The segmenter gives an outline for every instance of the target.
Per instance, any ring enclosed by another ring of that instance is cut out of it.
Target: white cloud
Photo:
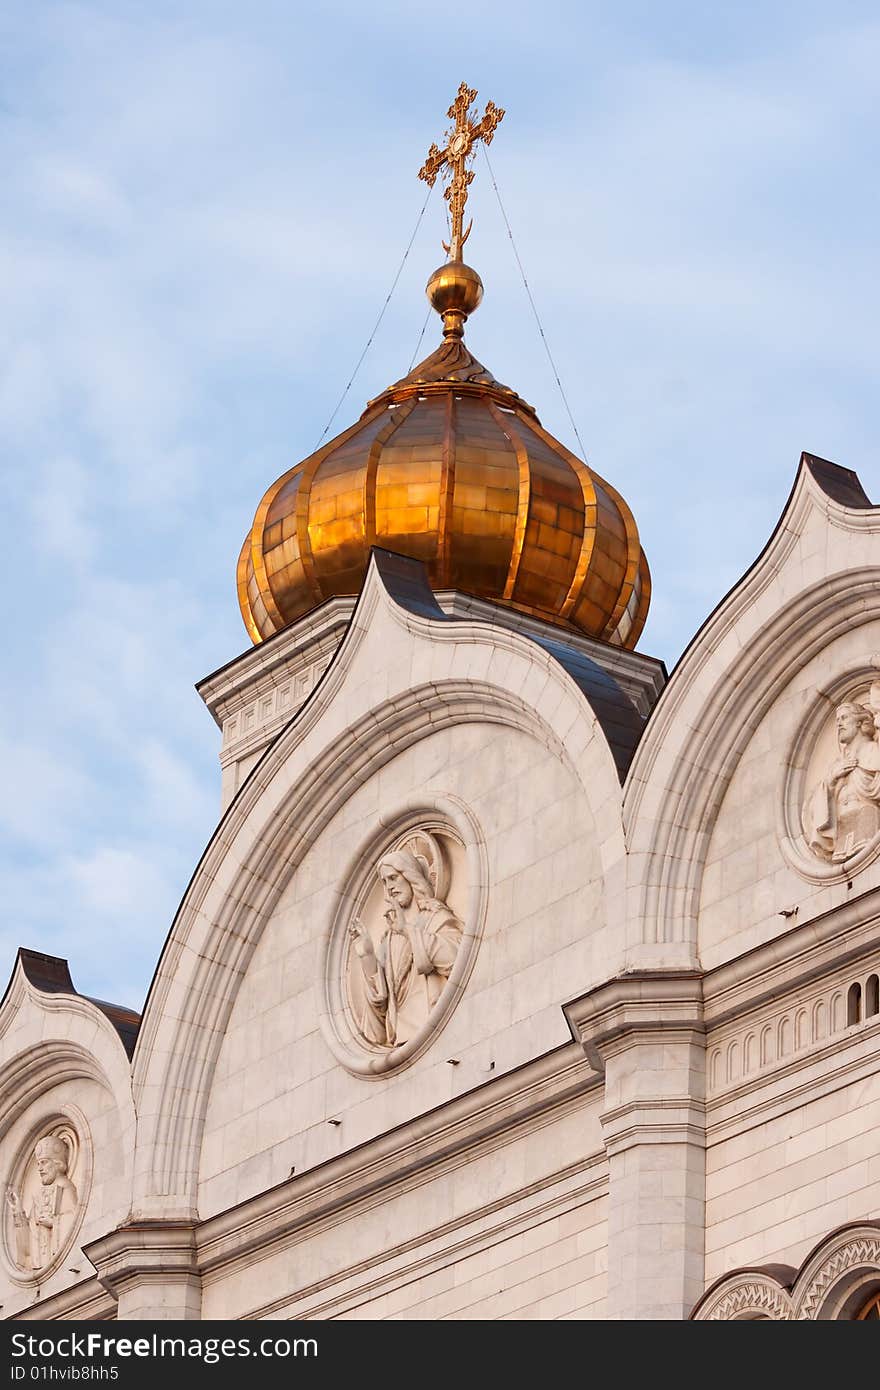
[[[8,156],[0,199],[0,441],[10,522],[2,557],[10,625],[0,691],[7,719],[0,756],[10,775],[0,816],[7,844],[8,951],[20,940],[70,955],[79,986],[140,1000],[175,904],[217,815],[217,732],[191,685],[246,646],[232,581],[240,541],[264,487],[314,446],[385,296],[423,196],[415,174],[453,96],[446,50],[425,46],[437,17],[400,3],[291,5],[39,3],[3,14],[1,125]],[[509,109],[491,154],[526,269],[591,459],[632,504],[654,572],[654,606],[643,646],[672,660],[723,591],[761,549],[789,490],[800,448],[813,448],[860,469],[869,492],[875,479],[877,278],[874,273],[877,22],[871,6],[659,7],[633,0],[623,5],[488,3],[469,13],[469,81]],[[486,283],[486,303],[468,326],[468,342],[493,371],[534,402],[548,427],[573,443],[483,168],[478,162],[470,252]],[[405,371],[424,316],[423,282],[440,256],[441,200],[435,196],[374,347],[335,424],[344,429],[373,393]]]
[[[144,783],[145,804],[142,811],[162,833],[173,832],[175,828],[191,829],[200,826],[209,831],[219,817],[219,796],[208,790],[203,779],[198,778],[185,760],[156,738],[151,738],[138,752],[137,757]]]
[[[30,849],[41,848],[51,852],[60,844],[69,843],[79,807],[83,805],[90,786],[89,778],[81,769],[77,750],[55,750],[8,731],[0,739],[0,764],[3,770],[3,791],[0,797],[0,822],[6,843],[14,849],[24,844]]]
[[[159,914],[166,903],[166,891],[161,872],[143,856],[126,849],[100,847],[86,856],[70,858],[65,865],[67,878],[79,900],[74,908],[104,919],[111,919],[124,929],[134,916],[139,922],[153,913]]]
[[[93,557],[97,538],[91,515],[94,500],[90,497],[92,476],[79,459],[67,456],[48,460],[43,466],[35,486],[27,490],[27,503],[30,508],[32,533],[35,546],[53,559],[63,562],[74,570],[82,572]]]

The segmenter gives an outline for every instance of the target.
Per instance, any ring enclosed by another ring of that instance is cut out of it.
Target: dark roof
[[[550,632],[540,635],[524,631],[523,636],[548,652],[577,684],[587,699],[602,729],[613,756],[620,780],[624,780],[646,721],[617,680],[596,661]],[[420,616],[443,622],[455,621],[440,608],[429,583],[426,568],[422,562],[374,546],[372,552],[378,571],[388,592],[399,606]]]
[[[139,1014],[123,1006],[80,994],[74,987],[66,959],[20,947],[16,956],[26,977],[35,988],[44,993],[61,993],[83,998],[94,1005],[105,1014],[119,1035],[129,1059],[132,1055],[141,1019]]]
[[[865,492],[857,475],[854,471],[814,455],[804,452],[801,457],[802,464],[811,474],[828,497],[842,505],[854,508],[871,508],[873,505]]]

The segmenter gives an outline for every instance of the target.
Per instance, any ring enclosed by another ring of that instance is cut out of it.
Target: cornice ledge
[[[776,996],[823,976],[828,970],[858,960],[876,950],[877,930],[880,919],[880,888],[873,888],[705,972],[703,989],[706,1002],[706,1025],[713,1029]]]
[[[212,1272],[227,1262],[292,1239],[298,1230],[415,1181],[429,1168],[494,1139],[497,1134],[538,1121],[544,1115],[574,1101],[597,1083],[598,1078],[584,1067],[584,1058],[567,1043],[516,1071],[480,1086],[438,1108],[246,1201],[207,1218],[198,1228],[199,1266],[203,1273]]]
[[[10,1320],[22,1321],[101,1320],[116,1314],[116,1302],[94,1276],[72,1285],[68,1288],[19,1310],[10,1315]]]
[[[702,982],[702,972],[639,971],[619,976],[563,1006],[563,1010],[574,1040],[581,1045],[593,1069],[602,1075],[608,1055],[621,1044],[636,1041],[640,1036],[680,1034],[682,1039],[694,1033],[704,1033]]]
[[[195,1241],[195,1224],[191,1222],[150,1221],[132,1223],[118,1228],[109,1234],[82,1247],[83,1252],[95,1269],[98,1282],[116,1299],[129,1288],[152,1279],[175,1280],[199,1278]]]
[[[649,1101],[633,1100],[603,1112],[601,1119],[607,1155],[612,1157],[629,1149],[648,1143],[654,1145],[685,1143],[705,1148],[706,1140],[706,1103],[695,1097],[656,1098]]]
[[[295,662],[306,652],[327,643],[338,646],[349,624],[357,599],[353,597],[334,597],[257,645],[246,650],[197,682],[195,688],[217,723],[221,722],[217,717],[220,706],[225,700],[232,698],[243,684],[250,686],[255,680],[270,676],[281,668]]]

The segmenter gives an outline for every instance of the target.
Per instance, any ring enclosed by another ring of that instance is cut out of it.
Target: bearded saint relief
[[[67,1142],[57,1135],[48,1135],[39,1140],[24,1176],[26,1185],[32,1194],[29,1200],[12,1187],[7,1188],[6,1198],[13,1225],[15,1262],[23,1272],[38,1272],[49,1266],[64,1249],[72,1232],[79,1205],[77,1189],[68,1173],[71,1161],[71,1154]]]
[[[359,977],[350,993],[359,1031],[370,1044],[397,1048],[414,1037],[426,1022],[446,984],[462,941],[463,925],[447,903],[438,897],[439,847],[434,837],[423,834],[411,839],[428,843],[436,849],[433,866],[428,857],[407,846],[384,855],[376,869],[383,891],[383,924],[372,931],[357,917],[349,928],[352,945],[352,969]]]
[[[861,703],[847,702],[837,707],[835,720],[839,755],[809,796],[803,809],[803,828],[810,849],[818,856],[834,864],[842,863],[863,849],[880,835],[880,748],[877,737],[877,716],[874,708]],[[875,691],[872,686],[872,706]]]

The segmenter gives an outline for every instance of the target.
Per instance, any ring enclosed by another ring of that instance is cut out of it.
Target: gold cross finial
[[[473,159],[477,142],[482,139],[487,146],[492,141],[495,130],[506,112],[489,100],[483,117],[478,121],[471,109],[478,93],[462,81],[455,100],[446,113],[454,123],[445,136],[445,146],[442,150],[433,143],[419,175],[431,188],[444,165],[447,182],[444,195],[449,205],[451,228],[450,243],[442,242],[450,261],[460,261],[461,250],[471,230],[472,220],[463,232],[464,213],[468,188],[474,177],[473,171],[467,168],[468,161]]]

